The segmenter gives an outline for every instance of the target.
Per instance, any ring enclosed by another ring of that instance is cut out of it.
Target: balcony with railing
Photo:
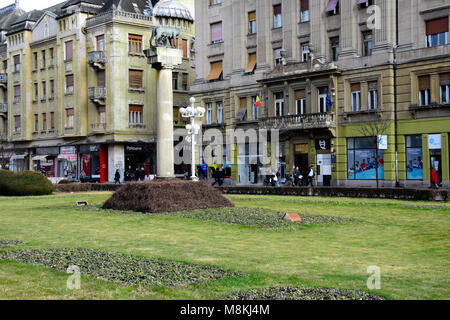
[[[103,51],[93,51],[88,53],[88,63],[93,67],[99,69],[104,69],[107,62],[106,53]]]
[[[88,90],[88,95],[89,99],[95,103],[102,105],[105,105],[105,101],[107,96],[105,87],[89,87]]]
[[[100,24],[107,22],[107,21],[116,20],[128,22],[138,22],[136,21],[147,23],[152,22],[152,16],[142,14],[129,12],[118,10],[113,9],[100,14],[98,14],[86,20],[86,29],[94,26]]]
[[[259,127],[262,129],[294,130],[303,129],[313,129],[330,128],[335,126],[335,121],[333,113],[312,113],[310,114],[292,115],[277,117],[262,118],[259,123]]]
[[[105,133],[106,131],[106,123],[94,123],[92,124],[91,125],[91,132],[98,134]]]
[[[7,86],[7,82],[8,78],[7,73],[0,73],[0,86],[1,86],[6,88]]]

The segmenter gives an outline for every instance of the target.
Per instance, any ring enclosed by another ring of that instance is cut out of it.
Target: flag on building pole
[[[255,104],[256,109],[257,108],[261,106],[261,102],[259,96],[257,96]]]
[[[326,104],[327,108],[331,108],[333,105],[333,103],[330,96],[328,91],[327,90],[326,99]]]

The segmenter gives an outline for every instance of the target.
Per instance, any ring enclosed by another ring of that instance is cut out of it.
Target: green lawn
[[[450,239],[450,204],[372,199],[283,197],[275,196],[229,196],[238,207],[255,207],[318,215],[326,215],[353,218],[352,222],[322,225],[304,226],[298,230],[276,230],[167,216],[150,216],[99,211],[98,206],[109,197],[110,193],[90,193],[86,194],[63,194],[41,197],[13,198],[0,197],[0,239],[22,240],[25,244],[15,247],[4,247],[0,250],[12,250],[22,248],[89,248],[215,266],[228,270],[244,272],[245,276],[180,287],[129,287],[82,275],[81,290],[66,290],[67,274],[44,267],[24,265],[14,262],[0,262],[0,299],[221,299],[234,290],[277,285],[315,287],[331,287],[369,291],[366,286],[368,266],[375,265],[381,267],[381,289],[369,292],[391,299],[450,299]],[[93,209],[81,209],[72,207],[76,200],[88,200]]]

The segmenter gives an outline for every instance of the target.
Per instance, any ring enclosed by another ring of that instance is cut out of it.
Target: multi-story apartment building
[[[126,169],[133,173],[136,169],[145,168],[147,173],[154,175],[156,163],[156,71],[148,63],[144,50],[149,48],[151,35],[155,26],[173,26],[181,31],[176,45],[183,53],[183,63],[173,70],[174,110],[176,124],[183,120],[178,117],[178,108],[188,104],[188,89],[194,78],[191,62],[191,48],[195,31],[191,12],[179,2],[171,0],[152,1],[140,0],[69,0],[44,10],[25,13],[9,22],[6,32],[6,43],[0,47],[2,54],[2,75],[7,79],[2,86],[7,107],[1,115],[6,115],[8,140],[12,144],[13,152],[10,161],[10,169],[17,171],[27,169],[40,171],[54,178],[68,177],[102,182],[114,180],[114,174],[118,168],[123,178]]]
[[[450,4],[445,0],[398,0],[399,19],[396,19],[396,0],[203,0],[196,2],[196,80],[190,91],[207,111],[203,123],[203,129],[279,129],[281,157],[276,156],[281,173],[290,172],[297,165],[306,175],[308,166],[314,166],[317,183],[325,185],[360,186],[374,186],[377,178],[383,186],[393,186],[398,182],[404,186],[429,186],[430,169],[435,167],[444,185],[449,186],[450,174],[449,153],[450,109],[449,89],[450,69],[449,22]],[[262,183],[261,164],[249,161],[269,150],[258,150],[252,153],[248,143],[237,145],[232,154],[232,178],[239,184]],[[225,158],[226,151],[219,149],[217,159]],[[261,107],[254,105],[258,96],[261,101]],[[394,47],[398,51],[394,60]],[[224,159],[220,165],[228,166]]]

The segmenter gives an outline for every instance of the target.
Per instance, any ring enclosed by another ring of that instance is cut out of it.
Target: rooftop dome
[[[152,14],[156,17],[173,18],[177,18],[187,20],[193,22],[194,20],[188,8],[187,8],[182,4],[175,0],[161,0],[155,6]]]

